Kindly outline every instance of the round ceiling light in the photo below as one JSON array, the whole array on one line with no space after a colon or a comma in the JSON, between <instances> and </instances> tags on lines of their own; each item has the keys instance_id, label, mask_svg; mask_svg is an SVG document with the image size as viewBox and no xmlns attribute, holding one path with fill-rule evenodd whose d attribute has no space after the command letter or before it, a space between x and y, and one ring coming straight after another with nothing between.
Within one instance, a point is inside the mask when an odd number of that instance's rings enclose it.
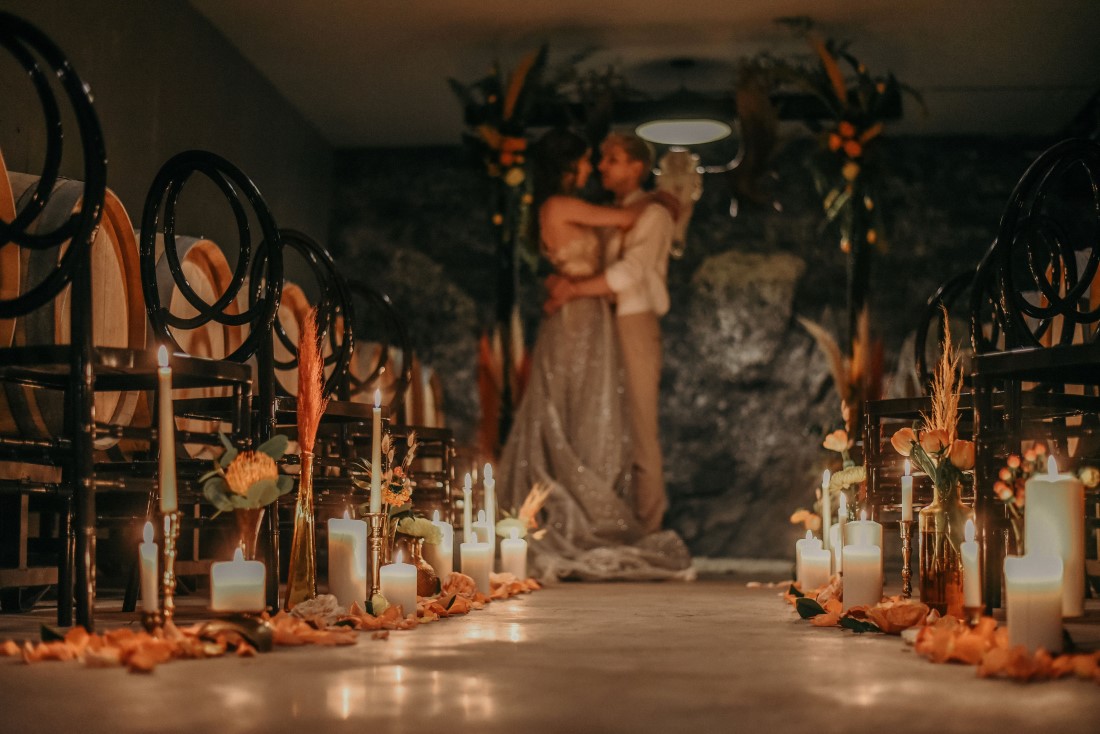
<instances>
[{"instance_id":1,"label":"round ceiling light","mask_svg":"<svg viewBox=\"0 0 1100 734\"><path fill-rule=\"evenodd\" d=\"M635 128L638 136L655 144L690 146L717 141L731 135L732 129L728 124L712 119L663 119L644 123Z\"/></svg>"}]
</instances>

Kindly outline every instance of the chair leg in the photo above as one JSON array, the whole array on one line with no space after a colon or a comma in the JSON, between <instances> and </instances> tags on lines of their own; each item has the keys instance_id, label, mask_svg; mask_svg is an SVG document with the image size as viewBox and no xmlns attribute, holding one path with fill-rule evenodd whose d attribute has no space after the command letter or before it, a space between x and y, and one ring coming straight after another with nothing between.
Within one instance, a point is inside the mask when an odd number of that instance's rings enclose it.
<instances>
[{"instance_id":1,"label":"chair leg","mask_svg":"<svg viewBox=\"0 0 1100 734\"><path fill-rule=\"evenodd\" d=\"M71 497L67 497L63 499L59 517L58 540L59 544L58 559L58 626L67 628L73 624L73 569L75 557L75 549L72 518L72 504Z\"/></svg>"}]
</instances>

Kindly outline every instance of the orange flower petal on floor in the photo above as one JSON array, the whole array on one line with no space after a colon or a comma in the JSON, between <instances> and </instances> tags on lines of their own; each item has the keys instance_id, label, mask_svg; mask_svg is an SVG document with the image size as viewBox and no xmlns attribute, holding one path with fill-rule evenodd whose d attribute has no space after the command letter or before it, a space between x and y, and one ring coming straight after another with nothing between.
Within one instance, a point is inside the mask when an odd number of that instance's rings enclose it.
<instances>
[{"instance_id":1,"label":"orange flower petal on floor","mask_svg":"<svg viewBox=\"0 0 1100 734\"><path fill-rule=\"evenodd\" d=\"M832 613L819 614L811 618L810 623L816 627L831 627L839 625L840 618L840 614L836 612L830 612Z\"/></svg>"}]
</instances>

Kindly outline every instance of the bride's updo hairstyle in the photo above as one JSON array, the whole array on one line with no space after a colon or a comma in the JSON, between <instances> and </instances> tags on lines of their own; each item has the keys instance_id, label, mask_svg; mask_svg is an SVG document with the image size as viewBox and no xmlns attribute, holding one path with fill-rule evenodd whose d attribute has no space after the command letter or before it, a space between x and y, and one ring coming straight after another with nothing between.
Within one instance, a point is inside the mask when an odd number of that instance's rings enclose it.
<instances>
[{"instance_id":1,"label":"bride's updo hairstyle","mask_svg":"<svg viewBox=\"0 0 1100 734\"><path fill-rule=\"evenodd\" d=\"M583 137L565 128L554 128L545 133L532 147L531 153L533 182L533 204L535 212L550 196L575 193L575 176L578 164L591 147Z\"/></svg>"}]
</instances>

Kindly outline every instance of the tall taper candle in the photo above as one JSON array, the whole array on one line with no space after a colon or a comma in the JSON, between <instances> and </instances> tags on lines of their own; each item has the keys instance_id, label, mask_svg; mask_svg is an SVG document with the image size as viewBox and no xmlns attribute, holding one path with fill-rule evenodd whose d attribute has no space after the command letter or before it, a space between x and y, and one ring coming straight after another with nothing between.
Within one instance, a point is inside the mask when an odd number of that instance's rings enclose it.
<instances>
[{"instance_id":1,"label":"tall taper candle","mask_svg":"<svg viewBox=\"0 0 1100 734\"><path fill-rule=\"evenodd\" d=\"M831 495L830 497L829 487L831 479L831 472L826 468L823 473L821 488L822 496L822 540L824 549L830 550L830 529L832 521Z\"/></svg>"},{"instance_id":2,"label":"tall taper candle","mask_svg":"<svg viewBox=\"0 0 1100 734\"><path fill-rule=\"evenodd\" d=\"M484 467L483 483L484 491L484 506L487 518L489 533L489 537L488 541L495 549L496 541L496 533L495 529L496 521L495 482L491 464L486 463Z\"/></svg>"},{"instance_id":3,"label":"tall taper candle","mask_svg":"<svg viewBox=\"0 0 1100 734\"><path fill-rule=\"evenodd\" d=\"M464 478L463 499L463 538L466 543L474 542L472 513L472 478L470 473L467 473Z\"/></svg>"},{"instance_id":4,"label":"tall taper candle","mask_svg":"<svg viewBox=\"0 0 1100 734\"><path fill-rule=\"evenodd\" d=\"M162 345L158 350L158 422L160 506L162 513L176 512L178 506L177 499L174 423L174 416L172 396L172 370L168 363L168 355L166 347Z\"/></svg>"},{"instance_id":5,"label":"tall taper candle","mask_svg":"<svg viewBox=\"0 0 1100 734\"><path fill-rule=\"evenodd\" d=\"M906 459L904 463L905 472L901 479L901 517L902 521L913 521L913 503L912 499L913 487L913 478L911 475L911 467L910 460Z\"/></svg>"},{"instance_id":6,"label":"tall taper candle","mask_svg":"<svg viewBox=\"0 0 1100 734\"><path fill-rule=\"evenodd\" d=\"M374 405L372 415L372 435L370 513L381 513L382 494L381 489L382 470L381 459L381 435L382 431L381 420L381 391L376 389L374 397Z\"/></svg>"},{"instance_id":7,"label":"tall taper candle","mask_svg":"<svg viewBox=\"0 0 1100 734\"><path fill-rule=\"evenodd\" d=\"M981 606L981 579L979 567L979 549L978 544L975 540L975 527L973 519L968 519L965 524L964 535L965 541L961 544L960 551L963 567L964 606L972 608Z\"/></svg>"}]
</instances>

